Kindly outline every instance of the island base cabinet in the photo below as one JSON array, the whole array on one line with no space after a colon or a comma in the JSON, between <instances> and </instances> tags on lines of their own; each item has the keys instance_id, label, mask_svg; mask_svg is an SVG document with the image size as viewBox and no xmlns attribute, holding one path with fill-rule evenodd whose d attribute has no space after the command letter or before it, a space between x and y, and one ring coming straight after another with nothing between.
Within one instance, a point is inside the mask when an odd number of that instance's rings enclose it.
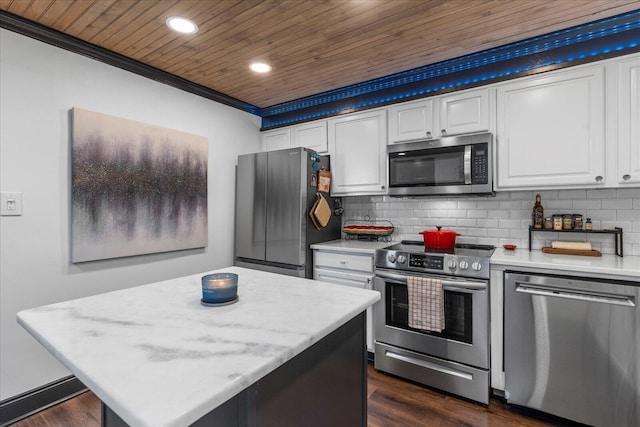
<instances>
[{"instance_id":1,"label":"island base cabinet","mask_svg":"<svg viewBox=\"0 0 640 427\"><path fill-rule=\"evenodd\" d=\"M294 358L195 422L192 427L214 426L219 427L282 427L367 426L367 375L365 337L365 313L357 316ZM104 402L102 408L102 427L128 427Z\"/></svg>"}]
</instances>

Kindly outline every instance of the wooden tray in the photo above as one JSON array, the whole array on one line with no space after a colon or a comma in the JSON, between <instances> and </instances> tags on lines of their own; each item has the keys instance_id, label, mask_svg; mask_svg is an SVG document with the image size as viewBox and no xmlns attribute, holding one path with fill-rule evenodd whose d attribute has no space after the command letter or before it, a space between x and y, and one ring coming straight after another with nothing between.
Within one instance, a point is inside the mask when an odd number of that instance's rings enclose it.
<instances>
[{"instance_id":1,"label":"wooden tray","mask_svg":"<svg viewBox=\"0 0 640 427\"><path fill-rule=\"evenodd\" d=\"M543 253L555 254L572 255L600 257L602 256L602 253L596 250L584 250L568 249L564 249L548 247L543 247L542 250Z\"/></svg>"}]
</instances>

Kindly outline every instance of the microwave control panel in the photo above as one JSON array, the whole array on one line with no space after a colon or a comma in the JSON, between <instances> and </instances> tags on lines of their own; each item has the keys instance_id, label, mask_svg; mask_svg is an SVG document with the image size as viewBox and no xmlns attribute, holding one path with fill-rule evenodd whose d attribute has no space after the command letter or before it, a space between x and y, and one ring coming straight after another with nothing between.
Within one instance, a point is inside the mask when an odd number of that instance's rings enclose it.
<instances>
[{"instance_id":1,"label":"microwave control panel","mask_svg":"<svg viewBox=\"0 0 640 427\"><path fill-rule=\"evenodd\" d=\"M472 155L473 162L472 167L472 184L486 184L488 181L489 155L488 144L478 144L473 146Z\"/></svg>"}]
</instances>

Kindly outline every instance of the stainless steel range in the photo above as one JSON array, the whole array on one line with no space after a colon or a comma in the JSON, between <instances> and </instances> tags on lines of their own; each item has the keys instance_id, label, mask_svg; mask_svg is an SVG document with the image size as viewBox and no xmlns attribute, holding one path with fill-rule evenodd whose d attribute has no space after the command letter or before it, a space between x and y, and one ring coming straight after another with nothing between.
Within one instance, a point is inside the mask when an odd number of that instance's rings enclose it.
<instances>
[{"instance_id":1,"label":"stainless steel range","mask_svg":"<svg viewBox=\"0 0 640 427\"><path fill-rule=\"evenodd\" d=\"M374 306L375 350L375 368L399 376L486 404L489 400L489 260L496 247L483 245L457 245L452 250L426 249L422 241L404 241L398 244L376 251L374 289L381 293L383 299ZM444 294L444 328L439 332L409 327L409 295L407 282L411 276L418 278L431 278L441 280Z\"/></svg>"}]
</instances>

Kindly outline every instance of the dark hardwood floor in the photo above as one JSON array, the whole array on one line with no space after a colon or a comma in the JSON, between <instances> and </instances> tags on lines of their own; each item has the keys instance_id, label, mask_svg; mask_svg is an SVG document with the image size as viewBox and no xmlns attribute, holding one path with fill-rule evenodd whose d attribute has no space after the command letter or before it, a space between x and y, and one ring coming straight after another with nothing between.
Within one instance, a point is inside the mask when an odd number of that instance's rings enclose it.
<instances>
[{"instance_id":1,"label":"dark hardwood floor","mask_svg":"<svg viewBox=\"0 0 640 427\"><path fill-rule=\"evenodd\" d=\"M370 364L368 370L368 427L384 427L455 426L481 427L522 426L532 427L555 426L564 425L558 422L538 417L529 416L511 408L499 399L492 398L489 405L485 406L379 372ZM100 427L100 402L93 393L87 392L14 424L13 427Z\"/></svg>"}]
</instances>

